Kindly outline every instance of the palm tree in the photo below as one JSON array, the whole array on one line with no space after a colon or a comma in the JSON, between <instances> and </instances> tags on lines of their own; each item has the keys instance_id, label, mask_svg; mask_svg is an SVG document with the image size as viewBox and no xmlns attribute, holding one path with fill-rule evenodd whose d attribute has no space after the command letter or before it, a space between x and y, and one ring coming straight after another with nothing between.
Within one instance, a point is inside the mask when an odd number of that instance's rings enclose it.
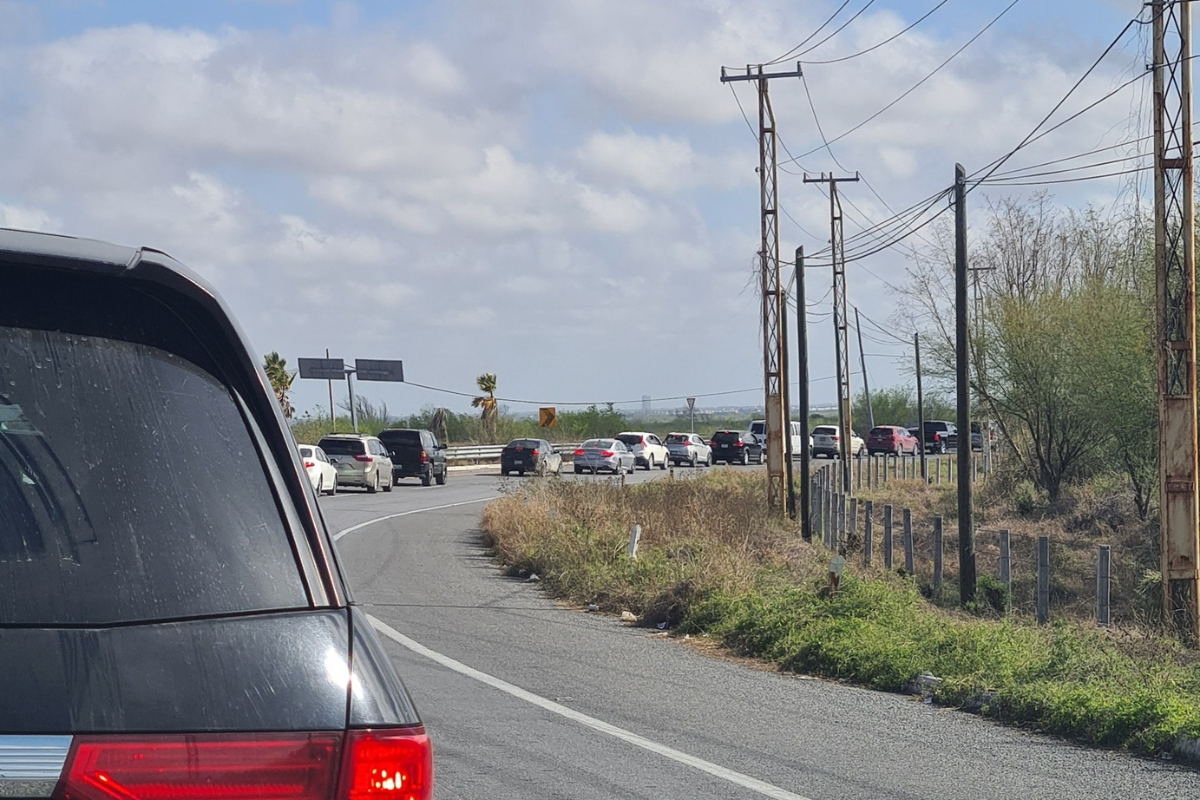
<instances>
[{"instance_id":1,"label":"palm tree","mask_svg":"<svg viewBox=\"0 0 1200 800\"><path fill-rule=\"evenodd\" d=\"M492 373L483 373L477 377L476 382L480 391L487 394L473 398L472 407L481 409L481 418L484 436L488 443L494 443L495 435L495 425L497 410L497 402L494 394L497 386L497 376Z\"/></svg>"},{"instance_id":2,"label":"palm tree","mask_svg":"<svg viewBox=\"0 0 1200 800\"><path fill-rule=\"evenodd\" d=\"M296 371L288 372L285 358L273 351L264 357L264 369L281 408L282 412L286 419L291 419L295 413L287 394L296 376Z\"/></svg>"}]
</instances>

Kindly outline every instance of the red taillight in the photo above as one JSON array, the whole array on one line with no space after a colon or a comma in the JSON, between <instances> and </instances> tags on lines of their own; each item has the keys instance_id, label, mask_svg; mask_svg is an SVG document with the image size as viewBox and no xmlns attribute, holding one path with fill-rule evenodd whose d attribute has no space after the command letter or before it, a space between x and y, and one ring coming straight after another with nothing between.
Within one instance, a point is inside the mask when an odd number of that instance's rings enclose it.
<instances>
[{"instance_id":1,"label":"red taillight","mask_svg":"<svg viewBox=\"0 0 1200 800\"><path fill-rule=\"evenodd\" d=\"M740 440L735 443L735 447L739 448L744 447L744 443Z\"/></svg>"},{"instance_id":2,"label":"red taillight","mask_svg":"<svg viewBox=\"0 0 1200 800\"><path fill-rule=\"evenodd\" d=\"M370 462L373 458L369 455L354 455L354 460L361 462Z\"/></svg>"},{"instance_id":3,"label":"red taillight","mask_svg":"<svg viewBox=\"0 0 1200 800\"><path fill-rule=\"evenodd\" d=\"M715 447L716 443L714 438L714 440L710 440L709 443L708 443L710 447Z\"/></svg>"},{"instance_id":4,"label":"red taillight","mask_svg":"<svg viewBox=\"0 0 1200 800\"><path fill-rule=\"evenodd\" d=\"M305 461L303 466L307 469L312 468L316 466L316 462L312 461Z\"/></svg>"},{"instance_id":5,"label":"red taillight","mask_svg":"<svg viewBox=\"0 0 1200 800\"><path fill-rule=\"evenodd\" d=\"M427 463L428 459L427 451L421 449L420 456L420 463Z\"/></svg>"},{"instance_id":6,"label":"red taillight","mask_svg":"<svg viewBox=\"0 0 1200 800\"><path fill-rule=\"evenodd\" d=\"M605 458L613 457L614 451L609 450L601 451L601 456Z\"/></svg>"},{"instance_id":7,"label":"red taillight","mask_svg":"<svg viewBox=\"0 0 1200 800\"><path fill-rule=\"evenodd\" d=\"M260 800L324 800L333 794L342 741L342 734L324 733L275 734L196 734L76 736L62 779L54 795L58 800ZM398 798L423 796L394 794Z\"/></svg>"},{"instance_id":8,"label":"red taillight","mask_svg":"<svg viewBox=\"0 0 1200 800\"><path fill-rule=\"evenodd\" d=\"M831 438L834 442L840 441L840 435L832 435Z\"/></svg>"},{"instance_id":9,"label":"red taillight","mask_svg":"<svg viewBox=\"0 0 1200 800\"><path fill-rule=\"evenodd\" d=\"M933 439L937 443L940 439L940 435L939 433L935 433Z\"/></svg>"},{"instance_id":10,"label":"red taillight","mask_svg":"<svg viewBox=\"0 0 1200 800\"><path fill-rule=\"evenodd\" d=\"M531 456L536 457L539 455L539 450L535 448L531 452Z\"/></svg>"},{"instance_id":11,"label":"red taillight","mask_svg":"<svg viewBox=\"0 0 1200 800\"><path fill-rule=\"evenodd\" d=\"M582 456L585 454L583 449L575 449L573 453L574 456Z\"/></svg>"},{"instance_id":12,"label":"red taillight","mask_svg":"<svg viewBox=\"0 0 1200 800\"><path fill-rule=\"evenodd\" d=\"M400 731L350 731L346 738L346 750L337 800L429 800L432 796L433 777L432 748L422 727Z\"/></svg>"}]
</instances>

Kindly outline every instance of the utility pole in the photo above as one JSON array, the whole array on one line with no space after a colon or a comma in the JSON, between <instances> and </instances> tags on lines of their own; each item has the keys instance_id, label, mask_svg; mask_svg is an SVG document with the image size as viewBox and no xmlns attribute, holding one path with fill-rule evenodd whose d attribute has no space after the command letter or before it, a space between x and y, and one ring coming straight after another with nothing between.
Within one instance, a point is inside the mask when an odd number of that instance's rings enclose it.
<instances>
[{"instance_id":1,"label":"utility pole","mask_svg":"<svg viewBox=\"0 0 1200 800\"><path fill-rule=\"evenodd\" d=\"M958 502L960 601L964 607L976 597L976 556L972 509L970 418L970 377L968 310L968 285L966 195L966 173L961 164L956 164L954 191L955 217L955 289L957 416L957 435L956 456L958 464L957 488Z\"/></svg>"},{"instance_id":2,"label":"utility pole","mask_svg":"<svg viewBox=\"0 0 1200 800\"><path fill-rule=\"evenodd\" d=\"M864 390L865 403L865 407L868 423L868 429L872 429L875 427L867 372L865 361L865 355L861 331L861 325L859 317L859 312L856 306L855 311L856 329L860 354L860 360Z\"/></svg>"},{"instance_id":3,"label":"utility pole","mask_svg":"<svg viewBox=\"0 0 1200 800\"><path fill-rule=\"evenodd\" d=\"M843 216L837 189L838 182L858 182L859 176L839 178L822 173L818 179L803 175L803 183L827 183L829 188L831 229L830 250L833 279L833 319L835 331L836 369L838 388L838 403L840 459L843 472L843 485L847 494L852 492L851 470L849 449L851 437L852 420L849 352L847 322L847 308L843 234Z\"/></svg>"},{"instance_id":4,"label":"utility pole","mask_svg":"<svg viewBox=\"0 0 1200 800\"><path fill-rule=\"evenodd\" d=\"M1197 431L1192 113L1190 1L1160 0L1149 3L1153 16L1153 69L1155 184L1155 247L1160 528L1163 619L1192 644L1200 642L1200 594L1198 590L1198 564L1200 560L1200 533L1197 516Z\"/></svg>"},{"instance_id":5,"label":"utility pole","mask_svg":"<svg viewBox=\"0 0 1200 800\"><path fill-rule=\"evenodd\" d=\"M802 539L810 542L812 537L811 520L810 463L811 453L808 446L810 415L806 298L804 274L804 247L796 248L795 256L796 270L795 274L797 318L798 386L798 409L800 418L801 459L800 502L800 527Z\"/></svg>"},{"instance_id":6,"label":"utility pole","mask_svg":"<svg viewBox=\"0 0 1200 800\"><path fill-rule=\"evenodd\" d=\"M918 418L918 435L919 443L921 476L923 481L928 481L927 466L927 456L925 446L923 394L920 360L919 334L914 332L914 346Z\"/></svg>"},{"instance_id":7,"label":"utility pole","mask_svg":"<svg viewBox=\"0 0 1200 800\"><path fill-rule=\"evenodd\" d=\"M766 454L768 481L768 506L771 511L783 511L785 504L785 452L784 441L786 413L785 400L786 395L784 354L782 334L782 315L785 309L780 277L777 196L776 123L767 88L771 78L802 76L798 62L795 72L765 73L761 64L754 68L747 66L745 75L727 75L724 66L721 71L721 82L753 81L757 84L759 106L760 184L760 213L761 243L760 252L761 318L763 327Z\"/></svg>"},{"instance_id":8,"label":"utility pole","mask_svg":"<svg viewBox=\"0 0 1200 800\"><path fill-rule=\"evenodd\" d=\"M781 378L782 388L783 428L786 512L789 518L795 519L797 513L793 469L793 447L791 431L790 380L787 314L787 291L785 287L782 292L782 301L780 320L780 340L782 373Z\"/></svg>"}]
</instances>

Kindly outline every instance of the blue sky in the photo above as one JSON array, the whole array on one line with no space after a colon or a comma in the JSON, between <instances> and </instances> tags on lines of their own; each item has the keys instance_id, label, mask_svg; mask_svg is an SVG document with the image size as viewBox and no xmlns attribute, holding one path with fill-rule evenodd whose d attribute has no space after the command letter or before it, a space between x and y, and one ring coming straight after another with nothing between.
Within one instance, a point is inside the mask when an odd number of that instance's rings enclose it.
<instances>
[{"instance_id":1,"label":"blue sky","mask_svg":"<svg viewBox=\"0 0 1200 800\"><path fill-rule=\"evenodd\" d=\"M836 4L709 0L663 3L606 0L407 2L50 2L0 2L0 148L0 223L164 248L208 278L236 311L256 349L288 357L403 358L412 381L467 392L483 370L499 373L501 395L543 402L597 402L718 392L761 385L761 348L752 270L757 243L757 145L718 69L777 56L805 38L834 11ZM974 170L1019 142L1141 7L1125 0L1021 0L995 27L895 108L832 147L840 164L863 175L894 210L946 187L956 160ZM1008 4L997 0L950 0L924 23L870 55L838 64L806 66L807 83L826 135L838 135L910 88ZM1142 81L1013 159L1017 167L1135 138L1149 122ZM893 298L909 266L903 251L887 250L850 266L850 301L891 332L906 338L920 323ZM862 14L806 59L847 55L892 35L932 7L936 1L851 0L827 33L862 8ZM780 175L781 205L806 231L784 218L780 230L785 259L798 244L819 251L827 235L827 199L787 171ZM821 144L801 82L780 80L771 88L782 137L796 155ZM1146 62L1134 30L1063 111L1068 113L1115 87ZM913 383L906 347L868 328L868 372L875 387ZM811 308L813 396L818 402L832 398L831 338L827 299ZM364 390L402 414L432 403L463 410L463 400L409 386L374 385ZM1051 188L1055 202L1074 207L1128 200L1129 187L1112 180ZM846 187L848 236L891 213L863 184ZM302 409L324 402L325 386L296 384L295 403ZM811 171L835 168L827 152L799 159ZM754 403L762 394L753 391L699 403ZM988 189L972 196L973 209L1000 195ZM754 96L743 83L737 93L751 115ZM814 291L829 278L814 268L808 278Z\"/></svg>"}]
</instances>

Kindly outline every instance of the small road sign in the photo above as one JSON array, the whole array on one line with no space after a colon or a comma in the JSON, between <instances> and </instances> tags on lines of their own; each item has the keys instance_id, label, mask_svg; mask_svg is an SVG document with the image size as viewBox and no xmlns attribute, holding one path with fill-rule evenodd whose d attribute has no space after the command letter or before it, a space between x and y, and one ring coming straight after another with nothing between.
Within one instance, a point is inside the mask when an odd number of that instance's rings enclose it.
<instances>
[{"instance_id":1,"label":"small road sign","mask_svg":"<svg viewBox=\"0 0 1200 800\"><path fill-rule=\"evenodd\" d=\"M695 397L688 397L687 400L688 406L690 411L694 410L694 407L696 399Z\"/></svg>"},{"instance_id":2,"label":"small road sign","mask_svg":"<svg viewBox=\"0 0 1200 800\"><path fill-rule=\"evenodd\" d=\"M343 360L339 358L298 358L299 378L306 379L345 380L346 372Z\"/></svg>"},{"instance_id":3,"label":"small road sign","mask_svg":"<svg viewBox=\"0 0 1200 800\"><path fill-rule=\"evenodd\" d=\"M404 382L403 365L402 360L390 360L356 359L355 364L356 377L360 380L369 381Z\"/></svg>"},{"instance_id":4,"label":"small road sign","mask_svg":"<svg viewBox=\"0 0 1200 800\"><path fill-rule=\"evenodd\" d=\"M539 408L539 426L543 428L553 428L556 424L556 409L552 407Z\"/></svg>"}]
</instances>

